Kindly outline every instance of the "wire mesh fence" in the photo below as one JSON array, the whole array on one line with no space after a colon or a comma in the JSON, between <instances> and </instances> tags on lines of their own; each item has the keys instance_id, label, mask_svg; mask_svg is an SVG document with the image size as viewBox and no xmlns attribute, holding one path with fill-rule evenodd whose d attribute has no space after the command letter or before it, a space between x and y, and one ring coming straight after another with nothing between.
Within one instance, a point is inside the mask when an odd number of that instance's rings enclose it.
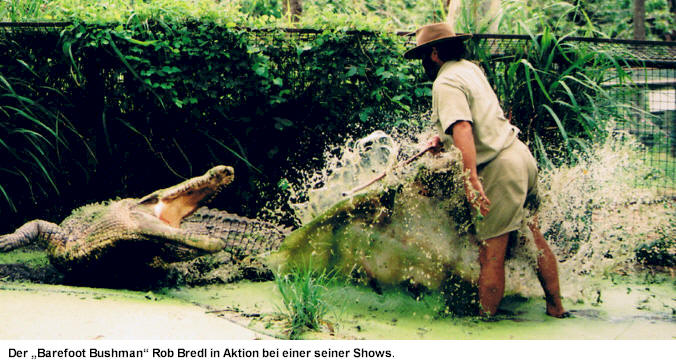
<instances>
[{"instance_id":1,"label":"wire mesh fence","mask_svg":"<svg viewBox=\"0 0 676 360\"><path fill-rule=\"evenodd\" d=\"M653 170L654 181L666 194L673 195L675 189L676 167L676 68L637 67L630 68L633 82L632 86L626 87L613 85L613 93L631 106L623 120L617 124L617 129L632 134L642 145L642 157Z\"/></svg>"},{"instance_id":2,"label":"wire mesh fence","mask_svg":"<svg viewBox=\"0 0 676 360\"><path fill-rule=\"evenodd\" d=\"M617 99L626 106L624 117L614 125L617 134L631 134L641 145L641 157L653 170L649 183L668 196L674 196L676 186L676 42L665 42L580 38L568 38L563 41L587 45L591 50L611 54L628 76L619 82L617 74L608 74L608 80L601 84ZM498 61L526 47L528 42L533 40L528 36L514 35L496 35L482 34L474 36L474 40L491 53L494 60Z\"/></svg>"}]
</instances>

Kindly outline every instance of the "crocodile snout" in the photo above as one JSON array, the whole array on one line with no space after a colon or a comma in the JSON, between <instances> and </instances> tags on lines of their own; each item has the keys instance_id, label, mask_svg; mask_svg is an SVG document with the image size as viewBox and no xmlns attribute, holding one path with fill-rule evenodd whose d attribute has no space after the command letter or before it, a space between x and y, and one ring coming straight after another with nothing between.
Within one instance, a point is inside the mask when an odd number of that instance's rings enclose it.
<instances>
[{"instance_id":1,"label":"crocodile snout","mask_svg":"<svg viewBox=\"0 0 676 360\"><path fill-rule=\"evenodd\" d=\"M185 181L170 188L159 190L143 198L138 202L138 206L150 206L153 214L162 221L174 227L179 227L181 220L192 213L198 208L218 194L222 189L234 180L234 169L229 166L219 165L209 170L203 175Z\"/></svg>"},{"instance_id":2,"label":"crocodile snout","mask_svg":"<svg viewBox=\"0 0 676 360\"><path fill-rule=\"evenodd\" d=\"M209 170L204 176L211 182L213 186L221 187L230 184L234 179L234 169L229 166L219 165Z\"/></svg>"}]
</instances>

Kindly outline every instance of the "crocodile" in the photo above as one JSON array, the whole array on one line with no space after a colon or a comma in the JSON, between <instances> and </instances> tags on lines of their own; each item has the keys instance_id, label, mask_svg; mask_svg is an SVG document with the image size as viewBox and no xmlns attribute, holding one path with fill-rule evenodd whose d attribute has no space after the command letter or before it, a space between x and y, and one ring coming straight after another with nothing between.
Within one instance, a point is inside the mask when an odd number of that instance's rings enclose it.
<instances>
[{"instance_id":1,"label":"crocodile","mask_svg":"<svg viewBox=\"0 0 676 360\"><path fill-rule=\"evenodd\" d=\"M220 281L228 282L242 276L250 267L258 270L250 273L264 274L269 270L252 260L254 255L277 249L286 235L287 230L267 222L243 217L203 206L235 179L233 167L219 165L204 174L168 188L155 191L139 199L131 198L86 205L73 211L60 225L43 220L33 220L20 227L14 232L0 237L0 253L33 244L46 250L50 263L73 283L129 287L129 283L142 284L167 278L188 283L198 283Z\"/></svg>"},{"instance_id":2,"label":"crocodile","mask_svg":"<svg viewBox=\"0 0 676 360\"><path fill-rule=\"evenodd\" d=\"M369 285L378 293L387 287L403 287L416 296L425 291L438 291L444 294L447 310L456 314L475 314L478 310L478 298L476 287L479 272L478 255L478 242L474 240L476 212L471 209L465 199L462 164L456 152L424 157L409 166L409 171L388 183L383 181L381 186L358 192L339 201L288 235L279 249L263 259L277 274L294 273L299 269L354 279ZM510 259L506 265L507 271L518 276L510 276L507 283L508 291L521 291L522 283L529 284L534 276L533 269L536 263L537 250L529 238L515 236L509 247ZM527 235L526 228L521 228L522 234Z\"/></svg>"}]
</instances>

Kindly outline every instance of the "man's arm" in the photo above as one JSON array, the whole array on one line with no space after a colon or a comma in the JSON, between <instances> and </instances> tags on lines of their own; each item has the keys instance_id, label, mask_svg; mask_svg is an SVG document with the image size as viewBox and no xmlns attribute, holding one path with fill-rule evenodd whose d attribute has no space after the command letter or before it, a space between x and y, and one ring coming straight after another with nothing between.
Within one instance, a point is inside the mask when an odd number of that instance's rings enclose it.
<instances>
[{"instance_id":1,"label":"man's arm","mask_svg":"<svg viewBox=\"0 0 676 360\"><path fill-rule=\"evenodd\" d=\"M454 144L460 151L462 155L464 171L469 171L469 177L465 183L466 196L471 205L479 208L480 213L484 216L488 213L490 205L490 201L485 194L481 183L478 176L476 161L476 149L473 136L471 123L468 121L458 121L452 125L451 132ZM476 193L478 193L478 197L475 197Z\"/></svg>"}]
</instances>

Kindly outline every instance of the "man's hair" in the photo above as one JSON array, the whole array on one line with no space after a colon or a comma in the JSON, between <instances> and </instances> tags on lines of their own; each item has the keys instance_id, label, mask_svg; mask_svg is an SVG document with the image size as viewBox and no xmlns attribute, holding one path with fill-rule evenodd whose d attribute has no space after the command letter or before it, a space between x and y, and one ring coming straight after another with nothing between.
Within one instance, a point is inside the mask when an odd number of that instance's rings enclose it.
<instances>
[{"instance_id":1,"label":"man's hair","mask_svg":"<svg viewBox=\"0 0 676 360\"><path fill-rule=\"evenodd\" d=\"M446 44L443 46L437 47L438 57L439 55L440 60L444 62L454 60L459 60L465 58L467 54L466 48L464 42L460 41L457 41Z\"/></svg>"}]
</instances>

